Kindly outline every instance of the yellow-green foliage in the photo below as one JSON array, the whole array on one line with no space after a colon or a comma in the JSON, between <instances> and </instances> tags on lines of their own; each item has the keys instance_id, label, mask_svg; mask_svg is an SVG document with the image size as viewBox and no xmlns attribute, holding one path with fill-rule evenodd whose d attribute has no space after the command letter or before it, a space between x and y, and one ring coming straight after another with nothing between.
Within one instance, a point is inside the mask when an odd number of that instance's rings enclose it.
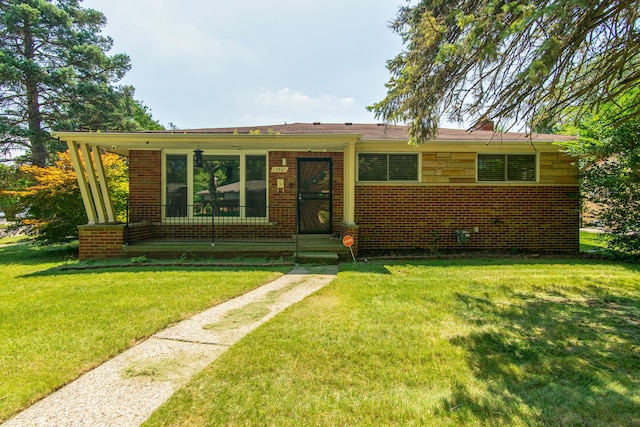
<instances>
[{"instance_id":1,"label":"yellow-green foliage","mask_svg":"<svg viewBox=\"0 0 640 427\"><path fill-rule=\"evenodd\" d=\"M58 158L52 166L43 167L33 166L20 166L20 170L34 184L20 190L10 191L6 193L17 197L19 209L28 213L28 217L22 220L25 224L32 225L34 231L41 240L49 242L64 240L77 234L77 226L86 223L87 219L71 158L69 151L58 154ZM126 207L128 195L128 165L121 156L111 153L102 153L101 157L116 213L117 219L123 221L126 216Z\"/></svg>"}]
</instances>

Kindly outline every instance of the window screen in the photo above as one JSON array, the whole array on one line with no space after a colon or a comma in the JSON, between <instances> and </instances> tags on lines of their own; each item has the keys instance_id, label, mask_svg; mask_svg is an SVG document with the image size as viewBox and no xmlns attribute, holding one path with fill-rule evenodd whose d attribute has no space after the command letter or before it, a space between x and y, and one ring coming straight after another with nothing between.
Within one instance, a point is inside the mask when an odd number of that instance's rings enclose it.
<instances>
[{"instance_id":1,"label":"window screen","mask_svg":"<svg viewBox=\"0 0 640 427\"><path fill-rule=\"evenodd\" d=\"M413 154L389 154L388 161L388 175L390 181L413 181L417 180L417 155Z\"/></svg>"},{"instance_id":2,"label":"window screen","mask_svg":"<svg viewBox=\"0 0 640 427\"><path fill-rule=\"evenodd\" d=\"M478 181L505 181L505 155L478 155Z\"/></svg>"},{"instance_id":3,"label":"window screen","mask_svg":"<svg viewBox=\"0 0 640 427\"><path fill-rule=\"evenodd\" d=\"M506 155L496 154L478 154L478 181L536 181L536 156L528 154L510 154Z\"/></svg>"},{"instance_id":4,"label":"window screen","mask_svg":"<svg viewBox=\"0 0 640 427\"><path fill-rule=\"evenodd\" d=\"M245 190L246 208L245 217L265 217L267 200L266 189L266 166L267 168L266 156L262 155L248 155L246 158L246 171Z\"/></svg>"},{"instance_id":5,"label":"window screen","mask_svg":"<svg viewBox=\"0 0 640 427\"><path fill-rule=\"evenodd\" d=\"M359 180L364 181L387 181L387 154L367 154L361 153L359 156Z\"/></svg>"},{"instance_id":6,"label":"window screen","mask_svg":"<svg viewBox=\"0 0 640 427\"><path fill-rule=\"evenodd\" d=\"M535 159L535 155L508 155L507 170L507 181L536 181L535 172L536 168Z\"/></svg>"},{"instance_id":7,"label":"window screen","mask_svg":"<svg viewBox=\"0 0 640 427\"><path fill-rule=\"evenodd\" d=\"M358 177L359 181L416 181L418 178L418 154L394 154L372 153L360 153L358 164Z\"/></svg>"}]
</instances>

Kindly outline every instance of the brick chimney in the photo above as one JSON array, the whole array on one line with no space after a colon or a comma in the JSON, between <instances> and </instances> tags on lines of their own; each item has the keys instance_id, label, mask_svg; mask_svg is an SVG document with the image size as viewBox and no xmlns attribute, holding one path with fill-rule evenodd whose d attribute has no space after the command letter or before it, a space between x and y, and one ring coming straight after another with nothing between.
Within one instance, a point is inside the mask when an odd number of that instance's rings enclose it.
<instances>
[{"instance_id":1,"label":"brick chimney","mask_svg":"<svg viewBox=\"0 0 640 427\"><path fill-rule=\"evenodd\" d=\"M478 121L474 127L473 131L493 131L494 129L494 122L491 120L484 118Z\"/></svg>"}]
</instances>

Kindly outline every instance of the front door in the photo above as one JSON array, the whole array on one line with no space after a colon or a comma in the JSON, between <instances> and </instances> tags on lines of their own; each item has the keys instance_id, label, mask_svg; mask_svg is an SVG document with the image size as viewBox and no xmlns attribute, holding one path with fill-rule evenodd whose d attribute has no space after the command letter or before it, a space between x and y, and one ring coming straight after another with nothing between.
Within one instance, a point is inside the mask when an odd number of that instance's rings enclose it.
<instances>
[{"instance_id":1,"label":"front door","mask_svg":"<svg viewBox=\"0 0 640 427\"><path fill-rule=\"evenodd\" d=\"M327 234L332 232L332 159L301 159L298 159L298 204L299 232L303 234Z\"/></svg>"}]
</instances>

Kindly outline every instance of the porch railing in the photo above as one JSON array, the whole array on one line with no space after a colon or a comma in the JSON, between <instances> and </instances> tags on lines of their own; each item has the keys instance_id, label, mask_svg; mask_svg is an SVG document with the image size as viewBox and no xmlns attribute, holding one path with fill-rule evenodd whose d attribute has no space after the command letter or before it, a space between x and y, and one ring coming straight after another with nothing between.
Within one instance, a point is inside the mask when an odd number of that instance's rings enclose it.
<instances>
[{"instance_id":1,"label":"porch railing","mask_svg":"<svg viewBox=\"0 0 640 427\"><path fill-rule=\"evenodd\" d=\"M170 205L129 203L127 207L126 232L126 244L144 241L205 241L213 243L224 241L258 242L273 243L298 243L299 223L297 206L253 205L249 206L231 205Z\"/></svg>"}]
</instances>

